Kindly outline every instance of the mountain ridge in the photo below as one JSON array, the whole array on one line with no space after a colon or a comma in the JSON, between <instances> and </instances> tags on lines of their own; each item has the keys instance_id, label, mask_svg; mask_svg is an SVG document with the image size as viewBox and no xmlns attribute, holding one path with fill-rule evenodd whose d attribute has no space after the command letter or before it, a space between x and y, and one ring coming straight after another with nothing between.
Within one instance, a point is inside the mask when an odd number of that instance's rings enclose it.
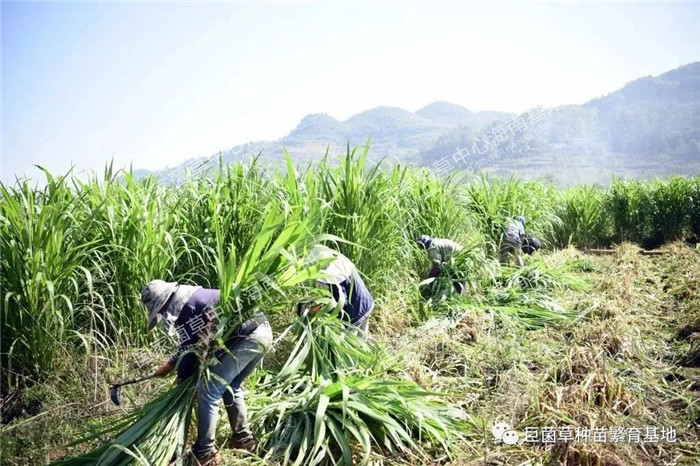
<instances>
[{"instance_id":1,"label":"mountain ridge","mask_svg":"<svg viewBox=\"0 0 700 466\"><path fill-rule=\"evenodd\" d=\"M274 140L250 142L212 156L195 159L203 161L221 156L226 163L259 154L262 161L270 163L280 160L284 147L298 164L316 160L328 150L333 154L343 152L348 144L362 144L370 137L372 159L389 158L428 167L450 158L458 148L472 147L475 141L491 141L491 151L499 150L501 155L484 164L477 163L478 157L470 160L469 165L500 176L514 175L526 179L546 179L562 184L574 182L603 182L613 174L634 178L639 178L676 173L700 173L700 62L694 62L655 76L645 76L634 80L617 90L579 105L563 105L566 112L547 124L546 129L510 138L518 144L506 154L493 138L494 132L511 122L523 122L527 115L487 110L477 112L445 100L434 101L412 112L398 107L380 105L358 113L342 121L326 113L307 114L287 135ZM154 173L166 177L182 168L175 168ZM554 109L545 109L551 119ZM463 163L451 169L464 169Z\"/></svg>"}]
</instances>

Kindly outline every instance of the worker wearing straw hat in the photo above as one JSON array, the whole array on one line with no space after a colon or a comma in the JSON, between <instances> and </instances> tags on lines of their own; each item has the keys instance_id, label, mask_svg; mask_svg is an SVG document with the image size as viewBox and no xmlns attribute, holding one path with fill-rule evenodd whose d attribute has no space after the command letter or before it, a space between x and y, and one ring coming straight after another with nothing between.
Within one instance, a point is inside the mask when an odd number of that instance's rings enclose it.
<instances>
[{"instance_id":1,"label":"worker wearing straw hat","mask_svg":"<svg viewBox=\"0 0 700 466\"><path fill-rule=\"evenodd\" d=\"M462 250L462 246L458 243L449 239L437 238L427 235L422 235L417 239L417 243L420 248L426 251L431 262L431 268L428 275L429 279L441 276L443 264L447 262L452 258L454 254ZM453 285L456 292L460 294L464 291L464 284L460 281L454 280Z\"/></svg>"},{"instance_id":2,"label":"worker wearing straw hat","mask_svg":"<svg viewBox=\"0 0 700 466\"><path fill-rule=\"evenodd\" d=\"M215 435L218 416L218 403L223 398L232 430L231 446L253 452L257 446L247 421L245 404L240 386L243 381L254 369L272 342L272 332L266 317L261 313L239 326L225 343L228 350L221 349L216 352L217 363L209 367L209 377L199 380L197 393L198 403L198 434L192 450L198 465L217 466L223 462L215 448ZM155 376L166 376L177 367L177 382L181 381L199 372L197 350L202 349L215 333L220 296L219 290L186 285L160 280L155 280L148 283L141 292L141 299L149 311L148 330L152 329L161 321L165 332L172 336L177 335L180 341L180 348L164 365L155 372Z\"/></svg>"},{"instance_id":3,"label":"worker wearing straw hat","mask_svg":"<svg viewBox=\"0 0 700 466\"><path fill-rule=\"evenodd\" d=\"M367 337L369 333L369 319L374 307L374 301L372 296L361 277L354 263L341 253L321 245L317 245L310 250L306 257L306 263L326 262L326 264L316 282L316 287L329 289L335 301L342 308L339 317L351 323L354 332L363 337ZM312 305L309 310L312 314L320 309L321 305ZM297 312L301 313L304 307L311 303L299 303Z\"/></svg>"}]
</instances>

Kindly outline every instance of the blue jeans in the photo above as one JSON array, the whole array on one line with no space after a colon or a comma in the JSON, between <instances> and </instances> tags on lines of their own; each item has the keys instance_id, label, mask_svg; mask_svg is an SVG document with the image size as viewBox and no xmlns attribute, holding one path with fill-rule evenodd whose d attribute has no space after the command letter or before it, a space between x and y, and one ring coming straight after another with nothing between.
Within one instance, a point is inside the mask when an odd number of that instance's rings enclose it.
<instances>
[{"instance_id":1,"label":"blue jeans","mask_svg":"<svg viewBox=\"0 0 700 466\"><path fill-rule=\"evenodd\" d=\"M350 330L352 332L360 336L365 339L369 336L369 332L368 327L369 319L373 309L368 312L357 322L354 325Z\"/></svg>"},{"instance_id":2,"label":"blue jeans","mask_svg":"<svg viewBox=\"0 0 700 466\"><path fill-rule=\"evenodd\" d=\"M207 456L215 451L215 437L219 411L218 403L223 396L234 436L237 441L253 438L246 417L246 409L241 388L241 382L252 372L267 350L272 342L272 333L269 323L265 322L247 337L238 339L229 349L232 354L225 354L216 365L210 367L211 376L207 380L201 379L198 384L198 434L197 439L192 448L193 453L200 458Z\"/></svg>"}]
</instances>

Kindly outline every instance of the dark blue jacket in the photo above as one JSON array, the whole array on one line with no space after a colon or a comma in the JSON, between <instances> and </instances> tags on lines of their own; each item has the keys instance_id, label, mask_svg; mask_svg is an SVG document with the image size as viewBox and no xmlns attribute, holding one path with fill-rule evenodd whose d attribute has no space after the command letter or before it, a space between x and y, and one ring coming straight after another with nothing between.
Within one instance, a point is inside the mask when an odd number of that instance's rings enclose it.
<instances>
[{"instance_id":1,"label":"dark blue jacket","mask_svg":"<svg viewBox=\"0 0 700 466\"><path fill-rule=\"evenodd\" d=\"M368 289L364 283L359 273L355 272L350 278L337 285L328 285L335 300L340 301L341 291L345 297L345 304L343 310L343 318L349 319L352 324L356 324L372 311L374 304L373 299Z\"/></svg>"},{"instance_id":2,"label":"dark blue jacket","mask_svg":"<svg viewBox=\"0 0 700 466\"><path fill-rule=\"evenodd\" d=\"M201 288L194 292L183 307L175 323L178 334L180 345L177 352L171 356L168 362L172 364L180 363L177 367L178 378L183 380L197 372L199 363L195 348L201 338L215 331L219 309L220 291L216 289L209 289ZM227 353L221 348L215 354L217 358L221 358ZM236 336L234 331L234 336L226 342L226 346L230 348L234 342Z\"/></svg>"}]
</instances>

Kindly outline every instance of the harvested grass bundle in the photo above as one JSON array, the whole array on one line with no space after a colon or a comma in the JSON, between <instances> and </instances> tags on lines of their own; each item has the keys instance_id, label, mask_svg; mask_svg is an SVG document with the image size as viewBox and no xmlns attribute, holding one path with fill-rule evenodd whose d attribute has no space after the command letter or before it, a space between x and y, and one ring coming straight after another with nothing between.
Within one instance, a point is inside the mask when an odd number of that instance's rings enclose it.
<instances>
[{"instance_id":1,"label":"harvested grass bundle","mask_svg":"<svg viewBox=\"0 0 700 466\"><path fill-rule=\"evenodd\" d=\"M301 373L308 374L314 379L321 377L328 379L333 379L339 374L345 374L354 372L369 373L386 369L390 366L389 358L379 347L365 340L354 333L347 331L347 324L336 317L338 310L327 306L310 319L308 315L296 321L292 330L296 337L295 344L283 367L276 376L276 380L283 384L286 377Z\"/></svg>"},{"instance_id":2,"label":"harvested grass bundle","mask_svg":"<svg viewBox=\"0 0 700 466\"><path fill-rule=\"evenodd\" d=\"M125 428L115 439L104 444L85 454L53 463L57 466L148 464L158 465L165 464L182 455L185 445L196 384L193 379L189 379L151 401L139 409L108 425L98 432L80 439L69 446L76 445L98 439L102 440Z\"/></svg>"},{"instance_id":3,"label":"harvested grass bundle","mask_svg":"<svg viewBox=\"0 0 700 466\"><path fill-rule=\"evenodd\" d=\"M547 326L556 326L569 323L576 318L577 313L565 309L546 293L536 291L527 293L523 293L508 288L501 290L493 291L482 301L475 304L490 311L513 316L527 329L535 329Z\"/></svg>"},{"instance_id":4,"label":"harvested grass bundle","mask_svg":"<svg viewBox=\"0 0 700 466\"><path fill-rule=\"evenodd\" d=\"M421 442L433 442L449 453L449 441L466 430L467 424L461 411L440 400L444 395L421 389L415 382L404 380L383 380L367 375L347 375L334 382L323 378L315 379L306 374L288 378L284 384L263 381L256 389L256 393L267 392L254 397L255 410L250 417L270 446L268 457L284 464L317 464L330 460L334 463L348 465L366 461L373 450L401 453L412 452L427 460Z\"/></svg>"},{"instance_id":5,"label":"harvested grass bundle","mask_svg":"<svg viewBox=\"0 0 700 466\"><path fill-rule=\"evenodd\" d=\"M420 284L426 287L425 296L429 296L428 300L420 306L418 316L422 321L433 315L462 316L466 307L515 316L528 330L550 325L560 325L572 321L578 314L574 311L566 310L552 297L553 293L571 289L582 290L587 288L587 283L563 271L547 267L542 261L536 260L522 268L500 267L500 274L496 273L498 265L484 257L484 248L472 247L460 252L443 268L443 272L438 278L425 280ZM453 284L456 280L467 285L461 296L455 294Z\"/></svg>"},{"instance_id":6,"label":"harvested grass bundle","mask_svg":"<svg viewBox=\"0 0 700 466\"><path fill-rule=\"evenodd\" d=\"M560 269L548 267L542 260L535 260L520 268L502 266L501 271L501 276L497 278L508 288L519 288L524 290L531 289L538 289L554 291L562 291L566 289L574 289L578 290L585 289L587 285L584 281L577 279L571 275Z\"/></svg>"},{"instance_id":7,"label":"harvested grass bundle","mask_svg":"<svg viewBox=\"0 0 700 466\"><path fill-rule=\"evenodd\" d=\"M311 319L304 317L296 323L296 345L286 363L278 373L267 375L251 384L255 393L251 407L251 421L268 447L267 458L287 464L318 464L329 460L337 464L354 464L360 454L366 460L373 450L385 450L396 453L417 454L425 459L422 443L433 443L449 453L448 441L467 432L469 427L468 416L445 401L445 395L426 390L409 380L382 380L382 376L395 360L375 345L367 342L351 332L329 310Z\"/></svg>"}]
</instances>

